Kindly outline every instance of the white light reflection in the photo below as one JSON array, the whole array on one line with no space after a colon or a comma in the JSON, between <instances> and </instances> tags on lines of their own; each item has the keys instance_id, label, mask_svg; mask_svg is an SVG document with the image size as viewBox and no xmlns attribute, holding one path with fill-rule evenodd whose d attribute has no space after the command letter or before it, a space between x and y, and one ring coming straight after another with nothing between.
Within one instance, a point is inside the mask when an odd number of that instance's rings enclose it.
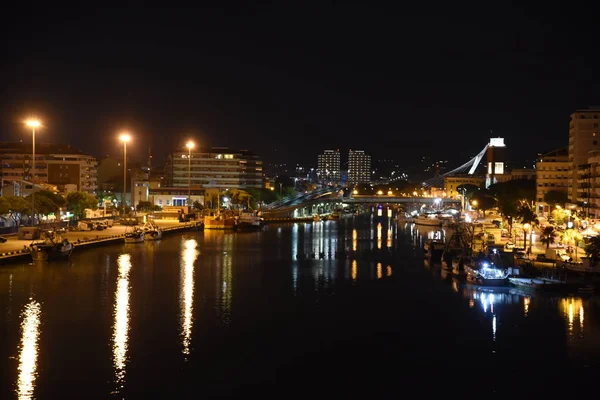
<instances>
[{"instance_id":1,"label":"white light reflection","mask_svg":"<svg viewBox=\"0 0 600 400\"><path fill-rule=\"evenodd\" d=\"M529 308L530 302L530 298L528 297L524 297L524 314L526 318L528 315Z\"/></svg>"},{"instance_id":2,"label":"white light reflection","mask_svg":"<svg viewBox=\"0 0 600 400\"><path fill-rule=\"evenodd\" d=\"M580 305L579 312L580 328L583 332L584 320L584 310L582 305Z\"/></svg>"},{"instance_id":3,"label":"white light reflection","mask_svg":"<svg viewBox=\"0 0 600 400\"><path fill-rule=\"evenodd\" d=\"M387 237L386 246L389 248L393 247L392 246L392 240L393 234L391 224L390 224L389 228L387 231Z\"/></svg>"},{"instance_id":4,"label":"white light reflection","mask_svg":"<svg viewBox=\"0 0 600 400\"><path fill-rule=\"evenodd\" d=\"M496 330L497 328L496 315L493 315L492 325L493 341L496 341Z\"/></svg>"},{"instance_id":5,"label":"white light reflection","mask_svg":"<svg viewBox=\"0 0 600 400\"><path fill-rule=\"evenodd\" d=\"M129 286L129 274L131 267L131 261L130 254L121 254L117 259L119 273L115 295L114 318L113 343L113 360L115 371L115 377L116 389L115 393L119 393L124 386L126 370L128 343L129 321L129 301L130 297Z\"/></svg>"},{"instance_id":6,"label":"white light reflection","mask_svg":"<svg viewBox=\"0 0 600 400\"><path fill-rule=\"evenodd\" d=\"M193 319L194 281L195 268L194 264L199 254L197 247L197 242L193 239L188 239L183 244L183 250L181 254L181 276L180 297L181 319L182 353L185 355L190 355L190 349Z\"/></svg>"},{"instance_id":7,"label":"white light reflection","mask_svg":"<svg viewBox=\"0 0 600 400\"><path fill-rule=\"evenodd\" d=\"M20 347L17 390L19 400L34 399L34 384L37 376L38 342L40 334L40 327L41 305L30 298L30 303L26 305L22 314L23 318L21 325L22 334Z\"/></svg>"}]
</instances>

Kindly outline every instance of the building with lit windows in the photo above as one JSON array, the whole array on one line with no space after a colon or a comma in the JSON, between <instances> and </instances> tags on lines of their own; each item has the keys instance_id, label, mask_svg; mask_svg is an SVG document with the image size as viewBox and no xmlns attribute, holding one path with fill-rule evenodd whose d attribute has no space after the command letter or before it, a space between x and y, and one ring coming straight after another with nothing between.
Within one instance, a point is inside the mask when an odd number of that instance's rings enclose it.
<instances>
[{"instance_id":1,"label":"building with lit windows","mask_svg":"<svg viewBox=\"0 0 600 400\"><path fill-rule=\"evenodd\" d=\"M318 155L317 170L317 178L320 183L329 184L329 183L336 184L340 181L341 177L341 170L340 153L339 149L335 150L325 150L323 154Z\"/></svg>"},{"instance_id":2,"label":"building with lit windows","mask_svg":"<svg viewBox=\"0 0 600 400\"><path fill-rule=\"evenodd\" d=\"M544 154L540 156L536 163L536 199L537 211L539 214L551 212L548 205L544 200L545 195L550 191L562 192L568 195L569 187L569 170L568 147L564 147Z\"/></svg>"},{"instance_id":3,"label":"building with lit windows","mask_svg":"<svg viewBox=\"0 0 600 400\"><path fill-rule=\"evenodd\" d=\"M351 185L362 183L367 183L371 181L371 157L362 150L349 150L348 163L348 184Z\"/></svg>"},{"instance_id":4,"label":"building with lit windows","mask_svg":"<svg viewBox=\"0 0 600 400\"><path fill-rule=\"evenodd\" d=\"M94 192L97 188L97 169L98 163L95 157L86 154L67 145L60 145L40 143L36 144L35 167L35 184L55 186L62 193L74 189L80 191ZM21 181L25 183L21 190L21 195L27 195L31 189L31 184L33 176L32 165L32 145L19 142L6 143L0 143L0 168L3 185L15 181Z\"/></svg>"},{"instance_id":5,"label":"building with lit windows","mask_svg":"<svg viewBox=\"0 0 600 400\"><path fill-rule=\"evenodd\" d=\"M588 163L589 153L594 150L600 150L600 108L591 108L578 110L571 114L569 125L569 139L568 152L569 174L569 191L568 196L570 204L581 206L579 199L579 166L583 165Z\"/></svg>"},{"instance_id":6,"label":"building with lit windows","mask_svg":"<svg viewBox=\"0 0 600 400\"><path fill-rule=\"evenodd\" d=\"M177 151L169 155L165 164L164 186L171 188L191 187L192 190L204 188L231 189L263 188L263 168L262 161L254 154L247 150L236 150L223 147L214 147L206 151L191 151L191 158L187 158L190 154L187 148Z\"/></svg>"},{"instance_id":7,"label":"building with lit windows","mask_svg":"<svg viewBox=\"0 0 600 400\"><path fill-rule=\"evenodd\" d=\"M491 138L486 152L487 170L485 187L487 188L491 185L503 180L498 176L505 175L505 151L506 147L503 138Z\"/></svg>"}]
</instances>

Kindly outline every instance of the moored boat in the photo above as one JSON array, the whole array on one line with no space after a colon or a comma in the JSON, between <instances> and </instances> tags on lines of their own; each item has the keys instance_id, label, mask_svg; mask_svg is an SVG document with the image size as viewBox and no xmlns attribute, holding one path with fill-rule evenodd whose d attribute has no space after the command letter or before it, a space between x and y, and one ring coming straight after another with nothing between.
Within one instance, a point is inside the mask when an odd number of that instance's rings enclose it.
<instances>
[{"instance_id":1,"label":"moored boat","mask_svg":"<svg viewBox=\"0 0 600 400\"><path fill-rule=\"evenodd\" d=\"M442 224L442 220L438 218L436 214L419 214L414 221L414 223L418 225L435 226L441 226Z\"/></svg>"},{"instance_id":2,"label":"moored boat","mask_svg":"<svg viewBox=\"0 0 600 400\"><path fill-rule=\"evenodd\" d=\"M440 262L445 248L445 244L443 241L434 239L429 239L424 242L424 256L429 259L433 262Z\"/></svg>"},{"instance_id":3,"label":"moored boat","mask_svg":"<svg viewBox=\"0 0 600 400\"><path fill-rule=\"evenodd\" d=\"M509 277L509 282L514 286L520 289L539 291L552 291L559 290L563 289L567 287L566 282L559 280L554 279L538 278L527 278Z\"/></svg>"},{"instance_id":4,"label":"moored boat","mask_svg":"<svg viewBox=\"0 0 600 400\"><path fill-rule=\"evenodd\" d=\"M465 271L467 275L467 281L485 286L506 286L509 282L508 280L509 272L507 268L503 268L486 258L477 259L472 265L465 265Z\"/></svg>"},{"instance_id":5,"label":"moored boat","mask_svg":"<svg viewBox=\"0 0 600 400\"><path fill-rule=\"evenodd\" d=\"M71 254L74 248L73 243L61 237L56 233L50 233L46 232L46 237L43 241L31 243L27 249L30 253L34 261L51 260L68 258Z\"/></svg>"},{"instance_id":6,"label":"moored boat","mask_svg":"<svg viewBox=\"0 0 600 400\"><path fill-rule=\"evenodd\" d=\"M124 239L125 243L139 243L144 242L145 238L145 231L137 227L132 231L124 233Z\"/></svg>"},{"instance_id":7,"label":"moored boat","mask_svg":"<svg viewBox=\"0 0 600 400\"><path fill-rule=\"evenodd\" d=\"M204 229L209 230L225 230L234 229L236 224L235 218L231 217L227 217L223 215L218 215L214 216L204 216Z\"/></svg>"},{"instance_id":8,"label":"moored boat","mask_svg":"<svg viewBox=\"0 0 600 400\"><path fill-rule=\"evenodd\" d=\"M235 226L236 230L257 230L261 229L263 225L263 221L259 214L254 212L241 212L236 219L236 224Z\"/></svg>"}]
</instances>

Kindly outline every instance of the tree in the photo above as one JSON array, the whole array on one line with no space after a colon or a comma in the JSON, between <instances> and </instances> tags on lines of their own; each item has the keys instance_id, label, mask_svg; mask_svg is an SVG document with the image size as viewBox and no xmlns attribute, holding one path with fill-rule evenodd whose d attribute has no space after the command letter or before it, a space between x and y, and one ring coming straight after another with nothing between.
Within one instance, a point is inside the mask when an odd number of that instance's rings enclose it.
<instances>
[{"instance_id":1,"label":"tree","mask_svg":"<svg viewBox=\"0 0 600 400\"><path fill-rule=\"evenodd\" d=\"M563 232L563 241L567 242L568 244L573 246L575 253L575 261L577 261L577 252L578 244L583 238L583 237L580 232L574 229L568 229Z\"/></svg>"},{"instance_id":2,"label":"tree","mask_svg":"<svg viewBox=\"0 0 600 400\"><path fill-rule=\"evenodd\" d=\"M586 256L590 257L591 265L595 266L600 260L600 236L596 236L589 239L588 243L585 248Z\"/></svg>"},{"instance_id":3,"label":"tree","mask_svg":"<svg viewBox=\"0 0 600 400\"><path fill-rule=\"evenodd\" d=\"M136 210L139 211L150 211L153 209L153 205L151 202L147 201L140 201L136 207Z\"/></svg>"},{"instance_id":4,"label":"tree","mask_svg":"<svg viewBox=\"0 0 600 400\"><path fill-rule=\"evenodd\" d=\"M81 218L85 217L85 209L92 209L94 210L98 208L98 201L96 197L87 192L72 192L67 194L66 198L67 206L68 210L72 212L77 218Z\"/></svg>"},{"instance_id":5,"label":"tree","mask_svg":"<svg viewBox=\"0 0 600 400\"><path fill-rule=\"evenodd\" d=\"M201 201L195 200L192 205L192 208L195 210L202 211L204 209L204 205L200 202Z\"/></svg>"},{"instance_id":6,"label":"tree","mask_svg":"<svg viewBox=\"0 0 600 400\"><path fill-rule=\"evenodd\" d=\"M565 205L568 200L567 192L558 191L556 190L552 190L545 193L543 199L551 208L554 208L557 204L564 208Z\"/></svg>"},{"instance_id":7,"label":"tree","mask_svg":"<svg viewBox=\"0 0 600 400\"><path fill-rule=\"evenodd\" d=\"M65 198L51 191L46 190L42 190L35 193L34 202L34 207L36 215L38 214L47 215L51 214L60 215L60 208L65 206L66 202ZM27 196L28 201L30 201L31 196Z\"/></svg>"},{"instance_id":8,"label":"tree","mask_svg":"<svg viewBox=\"0 0 600 400\"><path fill-rule=\"evenodd\" d=\"M492 195L498 199L502 198L511 201L519 202L520 200L525 199L530 203L535 201L536 193L536 184L535 180L521 179L511 180L494 184L489 187L488 190Z\"/></svg>"},{"instance_id":9,"label":"tree","mask_svg":"<svg viewBox=\"0 0 600 400\"><path fill-rule=\"evenodd\" d=\"M477 202L477 209L483 210L483 214L485 218L486 211L496 206L497 202L496 199L489 194L483 191L479 191L474 193L471 199Z\"/></svg>"},{"instance_id":10,"label":"tree","mask_svg":"<svg viewBox=\"0 0 600 400\"><path fill-rule=\"evenodd\" d=\"M31 209L31 203L22 197L12 196L7 196L5 197L0 197L0 214L4 215L8 214L11 219L17 224L17 220L21 220L22 215L27 214Z\"/></svg>"},{"instance_id":11,"label":"tree","mask_svg":"<svg viewBox=\"0 0 600 400\"><path fill-rule=\"evenodd\" d=\"M548 249L552 243L553 244L555 241L555 236L554 227L552 226L548 226L543 229L542 233L541 242L545 244L546 244L547 248Z\"/></svg>"}]
</instances>

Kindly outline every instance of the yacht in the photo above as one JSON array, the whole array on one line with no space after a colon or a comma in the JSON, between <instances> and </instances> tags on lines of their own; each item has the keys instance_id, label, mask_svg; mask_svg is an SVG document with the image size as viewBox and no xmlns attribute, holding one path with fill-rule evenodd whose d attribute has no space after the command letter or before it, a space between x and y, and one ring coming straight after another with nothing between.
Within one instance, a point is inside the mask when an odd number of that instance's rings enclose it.
<instances>
[{"instance_id":1,"label":"yacht","mask_svg":"<svg viewBox=\"0 0 600 400\"><path fill-rule=\"evenodd\" d=\"M419 225L436 226L442 226L442 220L438 218L439 217L435 214L419 214L414 220L415 224Z\"/></svg>"},{"instance_id":2,"label":"yacht","mask_svg":"<svg viewBox=\"0 0 600 400\"><path fill-rule=\"evenodd\" d=\"M464 265L464 268L467 275L467 280L470 282L486 286L504 286L509 283L508 279L509 273L508 269L494 263L488 258L481 258L476 260L470 265Z\"/></svg>"}]
</instances>

